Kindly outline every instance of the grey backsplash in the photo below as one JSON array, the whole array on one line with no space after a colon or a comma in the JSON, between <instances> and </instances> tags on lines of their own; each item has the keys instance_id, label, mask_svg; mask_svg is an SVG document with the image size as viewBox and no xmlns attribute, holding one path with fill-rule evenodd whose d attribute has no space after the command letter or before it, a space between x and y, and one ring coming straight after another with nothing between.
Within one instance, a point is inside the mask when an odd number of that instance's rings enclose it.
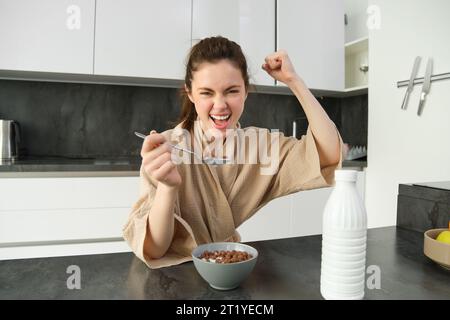
<instances>
[{"instance_id":1,"label":"grey backsplash","mask_svg":"<svg viewBox=\"0 0 450 320\"><path fill-rule=\"evenodd\" d=\"M0 80L0 119L10 119L18 121L22 128L22 156L106 157L138 157L142 141L133 135L133 131L149 132L152 128L159 132L169 129L179 116L180 104L178 89L170 88L47 82L6 80ZM306 132L307 124L305 115L298 101L294 96L252 93L248 97L241 120L242 127L253 126L278 129L288 135L292 135L292 122L296 119L298 137ZM344 142L354 145L367 145L367 110L368 102L367 95L348 98L322 98L318 99L330 117L338 127Z\"/></svg>"}]
</instances>

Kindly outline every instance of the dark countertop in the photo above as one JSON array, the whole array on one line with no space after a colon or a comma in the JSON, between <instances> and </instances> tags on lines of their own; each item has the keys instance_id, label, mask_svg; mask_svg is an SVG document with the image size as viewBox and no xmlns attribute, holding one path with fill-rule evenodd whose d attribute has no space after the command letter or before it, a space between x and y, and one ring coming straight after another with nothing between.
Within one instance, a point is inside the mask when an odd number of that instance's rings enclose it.
<instances>
[{"instance_id":1,"label":"dark countertop","mask_svg":"<svg viewBox=\"0 0 450 320\"><path fill-rule=\"evenodd\" d=\"M141 157L126 157L104 158L75 158L53 157L32 157L25 159L17 160L13 162L0 162L0 172L59 172L82 171L139 171L141 162Z\"/></svg>"},{"instance_id":2,"label":"dark countertop","mask_svg":"<svg viewBox=\"0 0 450 320\"><path fill-rule=\"evenodd\" d=\"M450 181L435 181L437 182L433 182L415 183L411 185L418 186L422 186L431 188L435 189L444 190L450 190Z\"/></svg>"},{"instance_id":3,"label":"dark countertop","mask_svg":"<svg viewBox=\"0 0 450 320\"><path fill-rule=\"evenodd\" d=\"M35 157L21 160L17 160L13 162L7 161L0 162L0 172L60 172L83 171L134 171L139 172L141 161L141 157L94 158L76 159L78 158L50 157ZM343 163L343 167L358 167L363 168L367 166L367 162L354 160L350 161L346 160Z\"/></svg>"},{"instance_id":4,"label":"dark countertop","mask_svg":"<svg viewBox=\"0 0 450 320\"><path fill-rule=\"evenodd\" d=\"M0 261L0 299L321 299L320 288L321 235L249 243L259 251L259 257L254 270L249 277L239 288L229 291L218 291L211 288L197 273L192 262L185 263L177 266L153 270L149 269L131 253L125 253ZM381 289L366 289L365 299L450 299L450 272L437 265L423 255L423 234L417 232L394 227L388 227L368 230L367 266L378 265L381 271ZM78 265L81 271L81 289L68 290L66 283L70 275L66 271L69 265Z\"/></svg>"},{"instance_id":5,"label":"dark countertop","mask_svg":"<svg viewBox=\"0 0 450 320\"><path fill-rule=\"evenodd\" d=\"M367 160L344 160L342 164L343 167L355 167L366 168L367 166Z\"/></svg>"}]
</instances>

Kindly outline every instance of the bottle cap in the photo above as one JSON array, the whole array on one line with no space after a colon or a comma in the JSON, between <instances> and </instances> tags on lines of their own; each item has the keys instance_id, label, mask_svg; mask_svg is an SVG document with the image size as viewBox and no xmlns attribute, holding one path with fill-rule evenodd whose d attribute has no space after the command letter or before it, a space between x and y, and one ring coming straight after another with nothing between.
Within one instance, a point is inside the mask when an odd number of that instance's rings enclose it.
<instances>
[{"instance_id":1,"label":"bottle cap","mask_svg":"<svg viewBox=\"0 0 450 320\"><path fill-rule=\"evenodd\" d=\"M355 170L335 170L335 180L338 181L356 181L357 179L357 171Z\"/></svg>"}]
</instances>

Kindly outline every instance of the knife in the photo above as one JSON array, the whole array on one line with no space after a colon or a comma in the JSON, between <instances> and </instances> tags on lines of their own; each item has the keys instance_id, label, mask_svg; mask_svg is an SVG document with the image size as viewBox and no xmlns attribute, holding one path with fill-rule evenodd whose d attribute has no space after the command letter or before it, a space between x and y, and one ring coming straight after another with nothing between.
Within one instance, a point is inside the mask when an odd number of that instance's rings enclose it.
<instances>
[{"instance_id":1,"label":"knife","mask_svg":"<svg viewBox=\"0 0 450 320\"><path fill-rule=\"evenodd\" d=\"M419 117L422 113L423 109L426 98L430 90L431 82L431 78L433 66L433 62L432 58L429 58L427 65L422 89L418 111L418 115Z\"/></svg>"},{"instance_id":2,"label":"knife","mask_svg":"<svg viewBox=\"0 0 450 320\"><path fill-rule=\"evenodd\" d=\"M419 56L418 55L415 59L415 60L410 78L406 92L404 98L401 108L401 109L406 110L410 93L412 92L414 84L414 79L416 78L419 66L421 61L421 57Z\"/></svg>"}]
</instances>

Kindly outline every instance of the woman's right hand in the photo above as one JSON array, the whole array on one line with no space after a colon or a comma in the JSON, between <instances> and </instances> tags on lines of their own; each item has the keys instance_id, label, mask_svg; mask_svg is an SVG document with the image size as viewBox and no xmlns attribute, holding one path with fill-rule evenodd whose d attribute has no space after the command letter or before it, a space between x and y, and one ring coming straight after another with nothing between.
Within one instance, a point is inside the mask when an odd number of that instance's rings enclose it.
<instances>
[{"instance_id":1,"label":"woman's right hand","mask_svg":"<svg viewBox=\"0 0 450 320\"><path fill-rule=\"evenodd\" d=\"M157 133L153 129L145 139L141 150L142 164L146 173L155 180L169 187L177 187L181 185L182 180L176 166L171 160L172 148L166 141L165 137L161 134Z\"/></svg>"}]
</instances>

